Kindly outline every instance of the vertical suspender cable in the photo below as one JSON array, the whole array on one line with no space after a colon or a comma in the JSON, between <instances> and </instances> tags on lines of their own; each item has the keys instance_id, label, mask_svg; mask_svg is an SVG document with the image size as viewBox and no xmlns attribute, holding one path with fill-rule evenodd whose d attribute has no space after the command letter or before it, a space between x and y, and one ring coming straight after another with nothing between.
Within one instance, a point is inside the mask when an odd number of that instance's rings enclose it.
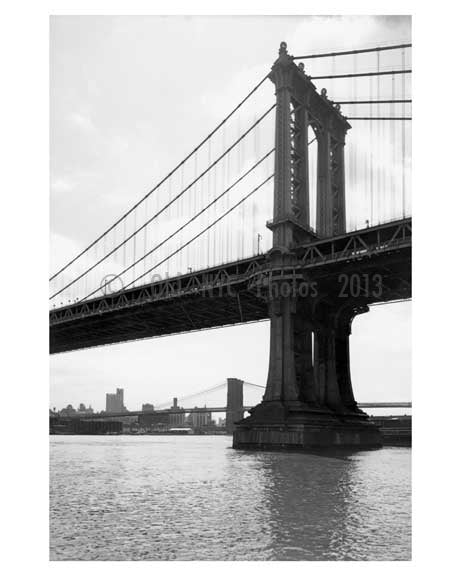
<instances>
[{"instance_id":1,"label":"vertical suspender cable","mask_svg":"<svg viewBox=\"0 0 461 576\"><path fill-rule=\"evenodd\" d=\"M396 163L396 146L395 123L391 121L391 128L390 126L391 134L392 160L390 172L391 203L391 216L393 219L396 214L395 189L395 174L394 174ZM395 76L393 75L391 76L392 86L392 101L395 100ZM395 111L395 104L391 103L390 115L394 117Z\"/></svg>"},{"instance_id":2,"label":"vertical suspender cable","mask_svg":"<svg viewBox=\"0 0 461 576\"><path fill-rule=\"evenodd\" d=\"M382 123L378 121L377 130L377 160L376 164L377 168L377 201L376 203L377 219L379 225L381 218L381 196L382 192L381 185L381 160L382 144L381 140L382 134ZM377 76L377 100L381 99L380 98L380 76ZM377 67L378 73L380 70L380 53L379 51L376 53L377 57ZM378 104L378 117L381 110L381 106L382 105Z\"/></svg>"},{"instance_id":3,"label":"vertical suspender cable","mask_svg":"<svg viewBox=\"0 0 461 576\"><path fill-rule=\"evenodd\" d=\"M210 251L210 234L208 233L206 234L207 254L207 265L209 268L211 264ZM209 201L211 192L211 184L210 180L211 176L211 172L209 171L207 179L207 202ZM211 146L209 142L208 149L208 165L212 164L211 163ZM207 224L211 223L210 222L210 214L208 214Z\"/></svg>"},{"instance_id":4,"label":"vertical suspender cable","mask_svg":"<svg viewBox=\"0 0 461 576\"><path fill-rule=\"evenodd\" d=\"M133 260L135 263L136 259L136 236L133 236ZM134 230L136 230L136 208L133 213L134 219ZM134 266L133 269L133 277L136 278L136 266Z\"/></svg>"},{"instance_id":5,"label":"vertical suspender cable","mask_svg":"<svg viewBox=\"0 0 461 576\"><path fill-rule=\"evenodd\" d=\"M144 255L147 251L147 233L148 227L147 225L144 229ZM148 217L148 200L146 200L145 205L145 221L147 221ZM144 273L146 270L147 259L144 259Z\"/></svg>"},{"instance_id":6,"label":"vertical suspender cable","mask_svg":"<svg viewBox=\"0 0 461 576\"><path fill-rule=\"evenodd\" d=\"M373 206L373 197L374 193L373 182L373 122L369 121L369 137L370 163L369 167L370 187L371 206L370 219L370 225L373 225L374 221ZM373 98L373 92L372 77L370 77L370 100L374 99ZM370 103L370 118L372 114L372 108Z\"/></svg>"},{"instance_id":7,"label":"vertical suspender cable","mask_svg":"<svg viewBox=\"0 0 461 576\"><path fill-rule=\"evenodd\" d=\"M405 161L406 145L405 138L406 123L403 121L401 122L402 126L402 217L405 217L406 210L405 203ZM402 88L403 86L402 95L402 99L405 100L406 88L405 84L406 80L405 75L402 75ZM402 66L405 66L405 51L406 50L402 49ZM404 117L405 108L405 104L402 102L402 117Z\"/></svg>"}]
</instances>

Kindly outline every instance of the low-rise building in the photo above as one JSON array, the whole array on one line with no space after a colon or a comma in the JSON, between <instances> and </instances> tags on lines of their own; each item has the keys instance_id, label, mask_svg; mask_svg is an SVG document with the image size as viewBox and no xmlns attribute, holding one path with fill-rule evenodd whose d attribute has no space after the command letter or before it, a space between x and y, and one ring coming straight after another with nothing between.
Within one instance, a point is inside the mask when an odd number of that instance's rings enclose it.
<instances>
[{"instance_id":1,"label":"low-rise building","mask_svg":"<svg viewBox=\"0 0 461 576\"><path fill-rule=\"evenodd\" d=\"M70 403L67 407L59 411L59 415L61 416L68 417L73 416L77 414L77 412Z\"/></svg>"},{"instance_id":2,"label":"low-rise building","mask_svg":"<svg viewBox=\"0 0 461 576\"><path fill-rule=\"evenodd\" d=\"M193 427L191 428L198 429L203 428L212 425L212 411L198 411L196 412L191 412L187 419L188 423Z\"/></svg>"}]
</instances>

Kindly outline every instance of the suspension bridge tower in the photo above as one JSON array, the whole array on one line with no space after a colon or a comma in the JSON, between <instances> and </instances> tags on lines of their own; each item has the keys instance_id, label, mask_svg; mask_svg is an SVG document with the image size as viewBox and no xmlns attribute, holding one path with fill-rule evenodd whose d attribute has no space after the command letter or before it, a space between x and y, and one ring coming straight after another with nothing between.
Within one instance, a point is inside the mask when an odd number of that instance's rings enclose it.
<instances>
[{"instance_id":1,"label":"suspension bridge tower","mask_svg":"<svg viewBox=\"0 0 461 576\"><path fill-rule=\"evenodd\" d=\"M273 220L267 225L273 231L273 245L267 256L267 268L271 274L262 275L259 289L269 308L270 326L270 354L267 384L262 402L250 411L250 416L236 423L233 439L234 448L257 449L304 449L333 446L356 447L375 447L381 444L379 431L355 402L350 378L349 355L349 338L351 323L355 315L367 311L366 307L359 308L354 301L346 299L340 302L328 294L303 289L309 279L299 265L296 247L324 237L340 235L346 231L344 149L346 134L350 126L337 105L329 100L324 90L319 93L301 64L297 66L287 51L287 45L282 41L278 58L272 67L269 77L275 86L276 101L275 163ZM315 231L310 227L308 141L308 125L313 129L317 142L316 217Z\"/></svg>"},{"instance_id":2,"label":"suspension bridge tower","mask_svg":"<svg viewBox=\"0 0 461 576\"><path fill-rule=\"evenodd\" d=\"M241 420L244 414L243 405L243 381L235 378L227 378L227 392L226 429L227 433L232 434L235 428L235 422Z\"/></svg>"}]
</instances>

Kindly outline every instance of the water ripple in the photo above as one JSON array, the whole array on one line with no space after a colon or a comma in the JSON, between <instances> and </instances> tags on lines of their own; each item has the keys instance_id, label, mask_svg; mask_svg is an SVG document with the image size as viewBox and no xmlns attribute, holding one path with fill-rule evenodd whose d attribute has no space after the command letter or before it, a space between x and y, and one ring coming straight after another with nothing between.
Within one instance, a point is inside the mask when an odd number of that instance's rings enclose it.
<instances>
[{"instance_id":1,"label":"water ripple","mask_svg":"<svg viewBox=\"0 0 461 576\"><path fill-rule=\"evenodd\" d=\"M338 458L301 454L240 452L230 449L231 438L216 436L173 437L125 436L95 437L64 436L51 438L50 473L50 556L52 560L409 560L411 556L411 451L406 448L389 448Z\"/></svg>"}]
</instances>

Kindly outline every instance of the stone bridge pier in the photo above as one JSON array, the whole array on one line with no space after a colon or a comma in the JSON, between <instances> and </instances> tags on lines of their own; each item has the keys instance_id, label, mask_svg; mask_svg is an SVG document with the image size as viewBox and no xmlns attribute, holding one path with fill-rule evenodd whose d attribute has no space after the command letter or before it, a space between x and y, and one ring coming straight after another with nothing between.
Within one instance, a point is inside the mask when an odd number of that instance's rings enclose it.
<instances>
[{"instance_id":1,"label":"stone bridge pier","mask_svg":"<svg viewBox=\"0 0 461 576\"><path fill-rule=\"evenodd\" d=\"M352 321L355 315L367 310L353 308L341 309L324 306L315 313L307 312L304 301L294 298L279 298L269 302L271 323L269 370L266 389L262 402L249 411L251 415L235 424L233 448L262 449L309 449L333 447L362 448L372 448L381 446L380 430L368 421L368 417L357 405L353 392L350 370L349 340Z\"/></svg>"},{"instance_id":2,"label":"stone bridge pier","mask_svg":"<svg viewBox=\"0 0 461 576\"><path fill-rule=\"evenodd\" d=\"M307 245L319 238L339 236L346 232L344 147L347 132L351 127L336 105L328 97L325 89L319 93L301 63L297 66L287 51L287 43L281 42L278 58L272 67L269 77L275 85L276 103L274 198L273 220L267 224L273 234L273 245L267 256L266 270L255 284L258 295L267 302L270 321L270 355L266 391L261 403L250 411L250 416L238 422L234 431L233 448L272 449L306 449L342 446L361 448L377 447L381 444L380 433L368 420L368 416L357 407L352 388L349 363L349 339L351 323L355 315L368 309L356 298L337 298L330 285L321 293L307 293L301 289L308 279L295 250L301 245ZM308 130L314 131L317 150L317 180L309 183L309 153ZM315 229L310 225L309 186L316 186L316 214Z\"/></svg>"}]
</instances>

